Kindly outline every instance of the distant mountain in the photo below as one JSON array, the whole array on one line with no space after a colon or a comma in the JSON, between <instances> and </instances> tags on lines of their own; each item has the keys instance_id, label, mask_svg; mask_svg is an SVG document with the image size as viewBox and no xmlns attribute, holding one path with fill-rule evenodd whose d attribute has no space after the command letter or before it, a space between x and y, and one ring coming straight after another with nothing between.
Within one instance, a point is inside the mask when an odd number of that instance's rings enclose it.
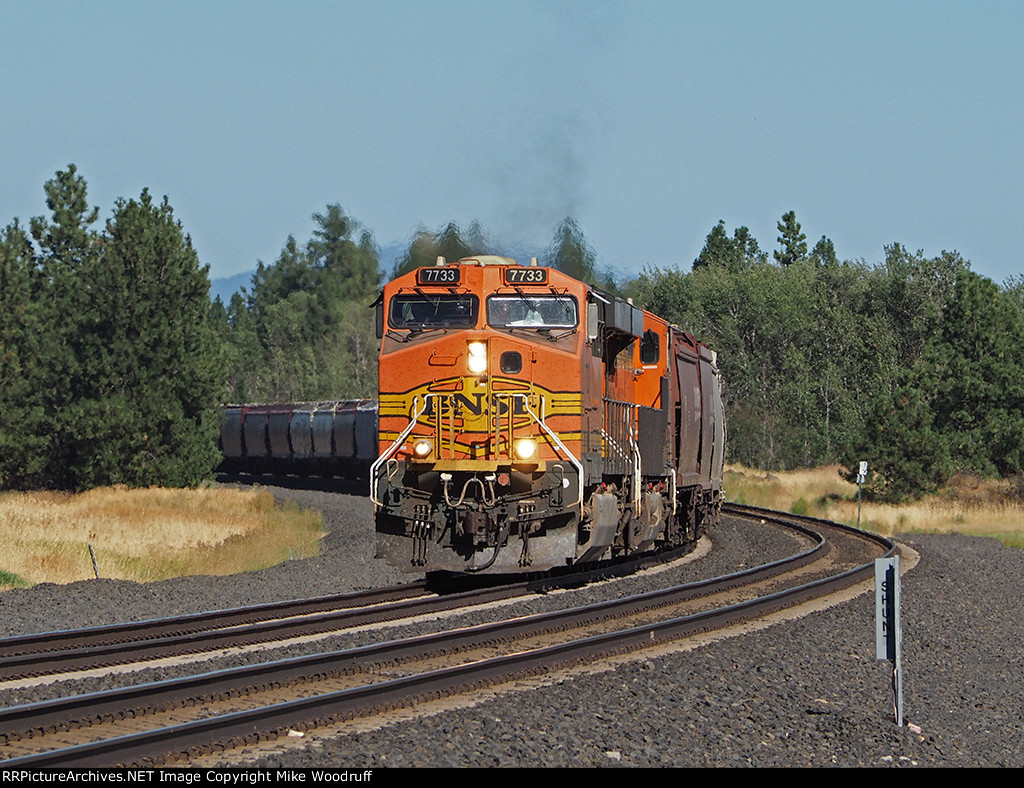
<instances>
[{"instance_id":1,"label":"distant mountain","mask_svg":"<svg viewBox=\"0 0 1024 788\"><path fill-rule=\"evenodd\" d=\"M381 247L379 257L380 268L383 272L385 281L389 278L396 262L409 248L409 241L405 240L388 244Z\"/></svg>"},{"instance_id":2,"label":"distant mountain","mask_svg":"<svg viewBox=\"0 0 1024 788\"><path fill-rule=\"evenodd\" d=\"M232 295L243 287L248 287L251 283L252 277L255 271L251 270L228 277L211 279L210 296L211 301L215 300L218 295L226 307L229 303Z\"/></svg>"}]
</instances>

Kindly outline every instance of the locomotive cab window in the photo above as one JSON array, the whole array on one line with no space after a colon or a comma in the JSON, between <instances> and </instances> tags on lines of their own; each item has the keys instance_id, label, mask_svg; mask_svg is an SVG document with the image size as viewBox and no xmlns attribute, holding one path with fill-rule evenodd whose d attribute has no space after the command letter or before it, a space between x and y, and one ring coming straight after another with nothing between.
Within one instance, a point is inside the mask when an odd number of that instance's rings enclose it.
<instances>
[{"instance_id":1,"label":"locomotive cab window","mask_svg":"<svg viewBox=\"0 0 1024 788\"><path fill-rule=\"evenodd\" d=\"M507 327L562 329L575 328L578 323L577 304L575 299L569 296L549 295L538 295L532 293L521 295L495 295L487 298L487 322L492 326L500 328Z\"/></svg>"},{"instance_id":2,"label":"locomotive cab window","mask_svg":"<svg viewBox=\"0 0 1024 788\"><path fill-rule=\"evenodd\" d=\"M647 365L654 365L658 363L660 359L660 343L659 336L652 330L646 330L643 335L640 344L640 359L642 364Z\"/></svg>"},{"instance_id":3,"label":"locomotive cab window","mask_svg":"<svg viewBox=\"0 0 1024 788\"><path fill-rule=\"evenodd\" d=\"M458 294L400 294L392 298L389 311L389 327L403 329L452 328L472 328L476 325L479 308L479 301L476 295Z\"/></svg>"}]
</instances>

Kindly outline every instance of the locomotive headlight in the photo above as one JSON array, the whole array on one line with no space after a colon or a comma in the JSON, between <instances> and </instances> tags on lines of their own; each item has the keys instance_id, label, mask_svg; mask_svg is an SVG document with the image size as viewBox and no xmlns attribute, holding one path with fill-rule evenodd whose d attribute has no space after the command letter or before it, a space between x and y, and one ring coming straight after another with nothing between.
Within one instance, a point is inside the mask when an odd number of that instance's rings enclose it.
<instances>
[{"instance_id":1,"label":"locomotive headlight","mask_svg":"<svg viewBox=\"0 0 1024 788\"><path fill-rule=\"evenodd\" d=\"M476 374L484 374L487 370L487 358L486 353L487 347L485 342L476 341L468 343L468 368L471 373Z\"/></svg>"},{"instance_id":2,"label":"locomotive headlight","mask_svg":"<svg viewBox=\"0 0 1024 788\"><path fill-rule=\"evenodd\" d=\"M417 439L412 446L413 453L417 459L424 459L430 456L433 450L433 446L431 441L426 439Z\"/></svg>"},{"instance_id":3,"label":"locomotive headlight","mask_svg":"<svg viewBox=\"0 0 1024 788\"><path fill-rule=\"evenodd\" d=\"M524 438L516 441L514 447L514 453L516 457L521 460L529 460L536 456L537 449L537 445L535 440L528 438Z\"/></svg>"}]
</instances>

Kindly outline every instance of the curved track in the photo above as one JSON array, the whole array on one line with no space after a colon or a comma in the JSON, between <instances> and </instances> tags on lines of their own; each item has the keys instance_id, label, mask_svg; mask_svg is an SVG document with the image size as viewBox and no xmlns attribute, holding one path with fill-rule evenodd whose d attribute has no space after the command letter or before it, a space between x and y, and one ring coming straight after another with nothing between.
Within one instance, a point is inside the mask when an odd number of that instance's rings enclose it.
<instances>
[{"instance_id":1,"label":"curved track","mask_svg":"<svg viewBox=\"0 0 1024 788\"><path fill-rule=\"evenodd\" d=\"M734 506L731 513L763 521L768 526L793 528L805 535L811 547L783 560L730 575L607 602L347 650L9 709L0 713L0 749L6 767L147 763L193 757L220 742L238 743L276 736L289 729L302 729L419 703L425 699L457 693L664 643L747 619L758 617L869 579L873 572L872 559L895 549L890 541L834 524Z\"/></svg>"},{"instance_id":2,"label":"curved track","mask_svg":"<svg viewBox=\"0 0 1024 788\"><path fill-rule=\"evenodd\" d=\"M604 564L584 571L552 572L500 584L494 577L472 578L440 578L381 589L300 600L294 600L176 617L75 630L57 631L0 639L0 683L21 679L62 675L118 665L135 665L151 660L204 653L259 644L278 644L288 640L340 632L366 625L436 614L629 574L687 553L690 547L663 554Z\"/></svg>"}]
</instances>

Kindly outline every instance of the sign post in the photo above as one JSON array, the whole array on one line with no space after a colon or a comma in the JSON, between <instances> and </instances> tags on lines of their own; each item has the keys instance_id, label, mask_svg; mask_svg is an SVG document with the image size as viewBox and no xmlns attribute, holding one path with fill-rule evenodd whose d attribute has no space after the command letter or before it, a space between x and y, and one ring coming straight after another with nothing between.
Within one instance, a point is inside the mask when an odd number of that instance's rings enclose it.
<instances>
[{"instance_id":1,"label":"sign post","mask_svg":"<svg viewBox=\"0 0 1024 788\"><path fill-rule=\"evenodd\" d=\"M902 646L902 633L900 613L900 600L901 590L899 560L899 555L875 560L876 646L876 660L889 659L893 665L892 682L894 701L895 723L900 727L904 725L901 666Z\"/></svg>"},{"instance_id":2,"label":"sign post","mask_svg":"<svg viewBox=\"0 0 1024 788\"><path fill-rule=\"evenodd\" d=\"M857 526L860 530L861 512L861 488L866 479L868 468L868 463L865 461L860 461L857 479L858 489L858 511Z\"/></svg>"}]
</instances>

